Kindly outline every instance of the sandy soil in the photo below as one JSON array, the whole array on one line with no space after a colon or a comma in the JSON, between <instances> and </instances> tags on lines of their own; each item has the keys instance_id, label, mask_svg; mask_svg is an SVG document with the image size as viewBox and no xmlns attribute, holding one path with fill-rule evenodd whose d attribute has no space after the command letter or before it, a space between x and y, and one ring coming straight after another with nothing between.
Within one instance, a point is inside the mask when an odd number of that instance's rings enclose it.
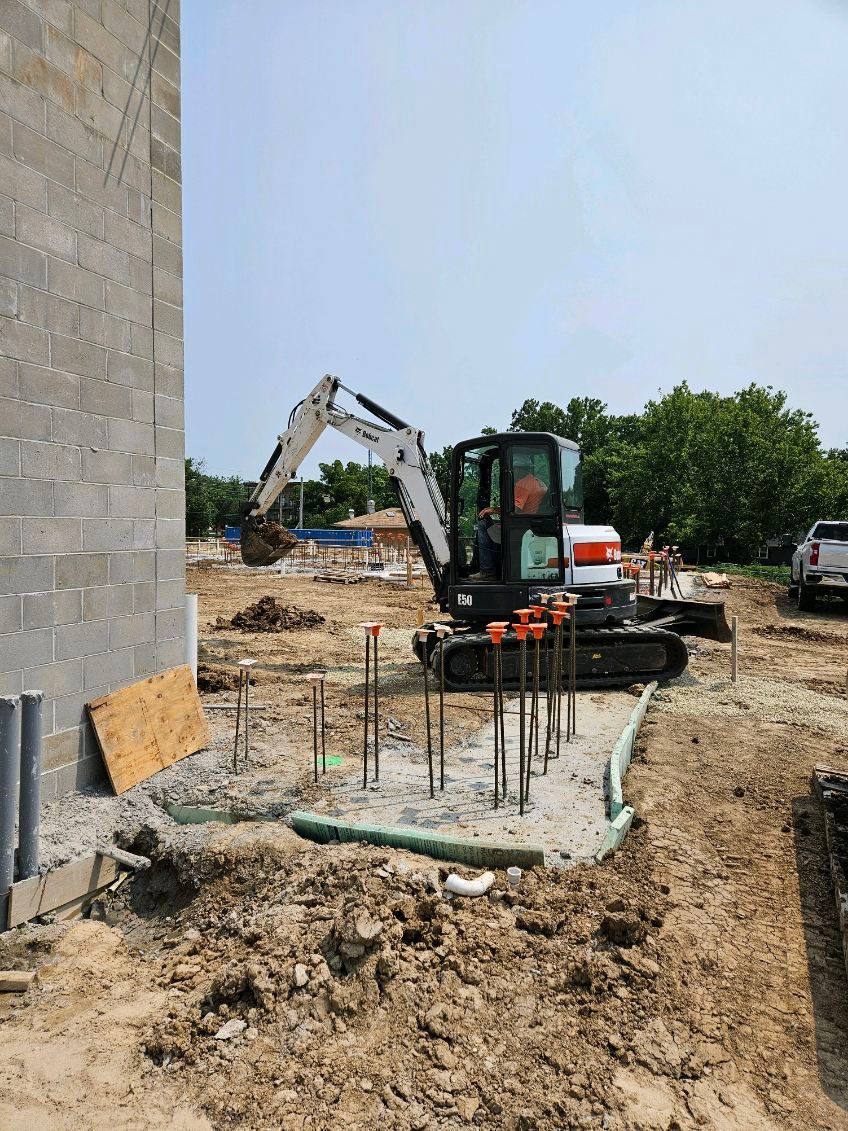
<instances>
[{"instance_id":1,"label":"sandy soil","mask_svg":"<svg viewBox=\"0 0 848 1131\"><path fill-rule=\"evenodd\" d=\"M0 942L1 965L40 968L40 982L25 995L0 1002L0 1126L67 1127L396 1128L807 1128L848 1128L848 994L820 817L808 780L814 762L848 765L842 718L848 657L848 614L842 604L801 615L773 585L735 580L725 599L742 626L741 682L728 689L729 647L700 641L687 675L650 710L624 790L639 816L623 850L603 865L526 873L518 892L508 891L501 875L487 900L445 902L435 890L445 872L426 859L359 846L309 847L278 825L206 826L203 836L161 826L136 845L154 856L156 867L98 912L106 921L28 928ZM378 583L346 588L220 571L197 575L202 624L230 616L265 593L328 616L322 629L264 637L226 633L205 640L206 656L224 666L249 651L263 663L257 697L271 704L256 742L278 771L307 776L300 750L311 742L311 701L301 675L318 663L328 665L334 753L359 748L362 638L355 623L373 616L386 622L385 665L392 714L422 741L421 701L407 639L420 595ZM456 738L478 724L473 696L456 696L448 721ZM769 711L755 709L767 687Z\"/></svg>"}]
</instances>

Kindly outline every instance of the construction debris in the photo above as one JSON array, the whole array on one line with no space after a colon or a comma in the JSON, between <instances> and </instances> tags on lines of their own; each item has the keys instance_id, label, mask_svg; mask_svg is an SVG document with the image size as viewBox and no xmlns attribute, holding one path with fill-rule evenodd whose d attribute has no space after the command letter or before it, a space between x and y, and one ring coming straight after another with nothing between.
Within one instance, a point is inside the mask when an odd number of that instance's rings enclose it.
<instances>
[{"instance_id":1,"label":"construction debris","mask_svg":"<svg viewBox=\"0 0 848 1131\"><path fill-rule=\"evenodd\" d=\"M0 993L24 993L33 983L37 976L36 971L0 970Z\"/></svg>"},{"instance_id":2,"label":"construction debris","mask_svg":"<svg viewBox=\"0 0 848 1131\"><path fill-rule=\"evenodd\" d=\"M712 589L729 589L731 585L729 577L726 573L718 573L713 571L709 571L698 575L703 585Z\"/></svg>"},{"instance_id":3,"label":"construction debris","mask_svg":"<svg viewBox=\"0 0 848 1131\"><path fill-rule=\"evenodd\" d=\"M325 623L327 618L317 612L279 604L273 595L262 596L256 603L238 612L228 621L219 616L212 626L213 631L235 627L245 632L262 632L273 633L305 628L316 627Z\"/></svg>"}]
</instances>

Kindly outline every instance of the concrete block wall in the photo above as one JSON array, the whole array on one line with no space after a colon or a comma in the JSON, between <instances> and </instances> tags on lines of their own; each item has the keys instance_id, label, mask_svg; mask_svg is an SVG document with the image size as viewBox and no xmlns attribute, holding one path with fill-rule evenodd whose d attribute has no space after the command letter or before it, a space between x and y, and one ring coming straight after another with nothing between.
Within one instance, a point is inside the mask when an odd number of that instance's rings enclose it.
<instances>
[{"instance_id":1,"label":"concrete block wall","mask_svg":"<svg viewBox=\"0 0 848 1131\"><path fill-rule=\"evenodd\" d=\"M83 710L86 701L184 659L184 457L180 118L179 0L0 0L0 694L42 687L46 694L44 787L51 797L100 778L104 769Z\"/></svg>"}]
</instances>

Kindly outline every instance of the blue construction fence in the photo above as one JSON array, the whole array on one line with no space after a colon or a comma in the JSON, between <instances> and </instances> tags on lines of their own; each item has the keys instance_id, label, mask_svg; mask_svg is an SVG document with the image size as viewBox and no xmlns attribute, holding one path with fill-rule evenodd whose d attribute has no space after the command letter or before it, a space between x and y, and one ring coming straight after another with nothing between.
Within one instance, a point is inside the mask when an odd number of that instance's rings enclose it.
<instances>
[{"instance_id":1,"label":"blue construction fence","mask_svg":"<svg viewBox=\"0 0 848 1131\"><path fill-rule=\"evenodd\" d=\"M374 542L372 530L320 529L296 528L289 528L290 532L300 541L313 541L318 544L346 547L371 548ZM240 526L225 526L224 537L227 541L240 541Z\"/></svg>"}]
</instances>

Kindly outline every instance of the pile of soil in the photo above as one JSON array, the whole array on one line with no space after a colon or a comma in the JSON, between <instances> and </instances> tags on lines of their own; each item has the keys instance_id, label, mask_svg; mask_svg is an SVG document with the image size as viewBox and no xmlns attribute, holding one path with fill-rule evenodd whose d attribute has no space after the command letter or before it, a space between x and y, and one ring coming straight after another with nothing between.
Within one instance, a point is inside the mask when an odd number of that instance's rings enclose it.
<instances>
[{"instance_id":1,"label":"pile of soil","mask_svg":"<svg viewBox=\"0 0 848 1131\"><path fill-rule=\"evenodd\" d=\"M213 626L214 630L234 627L246 632L263 632L274 633L297 629L317 627L325 623L327 618L313 610L307 610L294 606L287 606L279 604L274 596L266 595L237 613L228 621L219 616Z\"/></svg>"},{"instance_id":2,"label":"pile of soil","mask_svg":"<svg viewBox=\"0 0 848 1131\"><path fill-rule=\"evenodd\" d=\"M238 672L218 667L214 667L204 664L198 665L197 682L198 691L204 693L215 693L232 690L237 690L239 678Z\"/></svg>"},{"instance_id":3,"label":"pile of soil","mask_svg":"<svg viewBox=\"0 0 848 1131\"><path fill-rule=\"evenodd\" d=\"M754 626L752 630L754 634L767 638L794 640L834 644L844 644L844 639L833 633L823 632L798 625L786 625L764 624Z\"/></svg>"},{"instance_id":4,"label":"pile of soil","mask_svg":"<svg viewBox=\"0 0 848 1131\"><path fill-rule=\"evenodd\" d=\"M241 531L241 549L243 561L252 566L269 565L291 553L298 541L295 535L285 528L268 520L254 526L245 521Z\"/></svg>"}]
</instances>

